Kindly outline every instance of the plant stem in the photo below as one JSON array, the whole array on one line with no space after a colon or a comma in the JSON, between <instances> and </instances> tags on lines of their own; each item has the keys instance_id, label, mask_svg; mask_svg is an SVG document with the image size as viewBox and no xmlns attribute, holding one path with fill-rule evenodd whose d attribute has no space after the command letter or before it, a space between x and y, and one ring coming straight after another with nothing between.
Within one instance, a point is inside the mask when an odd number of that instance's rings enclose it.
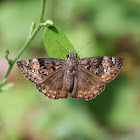
<instances>
[{"instance_id":1,"label":"plant stem","mask_svg":"<svg viewBox=\"0 0 140 140\"><path fill-rule=\"evenodd\" d=\"M42 4L41 9L39 22L42 23L43 23L43 20L45 9L46 0L42 0Z\"/></svg>"},{"instance_id":2,"label":"plant stem","mask_svg":"<svg viewBox=\"0 0 140 140\"><path fill-rule=\"evenodd\" d=\"M45 10L45 6L46 0L42 0L41 10L40 14L39 23L33 32L31 36L27 39L25 43L22 47L18 54L14 57L11 64L9 64L9 66L4 76L1 81L3 81L3 79L7 78L10 73L10 72L12 68L15 63L23 53L30 43L34 38L39 31L41 27L41 25L40 25L43 21L44 14ZM0 82L0 88L7 82L2 83L4 82Z\"/></svg>"}]
</instances>

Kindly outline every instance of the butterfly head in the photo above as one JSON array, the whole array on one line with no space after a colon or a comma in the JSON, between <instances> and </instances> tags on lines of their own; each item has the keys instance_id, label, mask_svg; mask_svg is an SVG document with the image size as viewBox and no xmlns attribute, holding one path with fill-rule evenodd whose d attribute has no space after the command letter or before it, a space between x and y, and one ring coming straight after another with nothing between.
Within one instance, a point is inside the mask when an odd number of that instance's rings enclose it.
<instances>
[{"instance_id":1,"label":"butterfly head","mask_svg":"<svg viewBox=\"0 0 140 140\"><path fill-rule=\"evenodd\" d=\"M74 51L74 50L71 51L70 49L68 56L67 54L67 59L69 59L76 60L77 56Z\"/></svg>"}]
</instances>

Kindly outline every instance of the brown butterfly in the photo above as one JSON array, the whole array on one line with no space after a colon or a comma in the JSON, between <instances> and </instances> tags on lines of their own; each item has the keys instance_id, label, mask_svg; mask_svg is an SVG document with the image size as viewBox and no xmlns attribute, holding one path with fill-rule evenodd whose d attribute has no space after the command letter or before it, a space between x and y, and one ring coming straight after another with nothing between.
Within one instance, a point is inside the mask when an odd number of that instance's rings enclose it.
<instances>
[{"instance_id":1,"label":"brown butterfly","mask_svg":"<svg viewBox=\"0 0 140 140\"><path fill-rule=\"evenodd\" d=\"M74 51L69 51L69 53L67 56L67 61L61 59L51 58L36 58L28 60L21 60L17 62L17 65L23 74L27 79L28 80L34 83L39 91L46 95L48 98L52 99L67 98L69 91L71 97L76 99L79 98L83 98L87 100L94 98L104 90L104 83L106 83L114 79L120 71L121 67L122 66L124 61L123 59L119 57L101 56L85 58L78 60L76 60L77 57Z\"/></svg>"}]
</instances>

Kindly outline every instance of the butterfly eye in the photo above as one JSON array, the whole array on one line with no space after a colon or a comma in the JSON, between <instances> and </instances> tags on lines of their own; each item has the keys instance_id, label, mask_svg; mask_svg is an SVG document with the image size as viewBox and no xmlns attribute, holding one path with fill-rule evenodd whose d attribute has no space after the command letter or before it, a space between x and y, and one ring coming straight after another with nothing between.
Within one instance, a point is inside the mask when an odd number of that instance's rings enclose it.
<instances>
[{"instance_id":1,"label":"butterfly eye","mask_svg":"<svg viewBox=\"0 0 140 140\"><path fill-rule=\"evenodd\" d=\"M77 60L77 55L75 53L75 57Z\"/></svg>"},{"instance_id":2,"label":"butterfly eye","mask_svg":"<svg viewBox=\"0 0 140 140\"><path fill-rule=\"evenodd\" d=\"M69 55L67 55L67 60L69 57Z\"/></svg>"}]
</instances>

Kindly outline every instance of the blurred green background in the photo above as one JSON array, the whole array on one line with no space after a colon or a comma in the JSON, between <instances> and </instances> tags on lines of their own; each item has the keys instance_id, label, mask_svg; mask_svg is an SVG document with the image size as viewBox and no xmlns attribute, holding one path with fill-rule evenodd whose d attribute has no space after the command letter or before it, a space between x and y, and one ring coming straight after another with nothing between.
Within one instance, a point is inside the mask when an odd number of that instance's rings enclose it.
<instances>
[{"instance_id":1,"label":"blurred green background","mask_svg":"<svg viewBox=\"0 0 140 140\"><path fill-rule=\"evenodd\" d=\"M42 94L38 92L33 84L27 81L21 74L15 64L9 76L9 82L14 83L14 87L1 93L0 96L0 140L133 140L140 140L140 1L138 0L47 0L46 3L45 19L51 19L57 26L63 30L77 51L90 41L92 42L78 54L82 57L97 56L107 55L105 56L119 56L124 58L124 64L120 73L116 79L106 85L106 90L94 99L90 101L85 101L82 99L74 100L69 97L65 100L60 99L55 101L48 99ZM40 12L41 0L0 0L0 79L4 75L8 66L7 62L3 56L4 50L7 47L10 51L10 57L12 58L17 54L27 37L31 23L33 21L37 22ZM41 30L21 57L20 59L27 59L37 57L48 57L43 42L43 33L44 27Z\"/></svg>"}]
</instances>

